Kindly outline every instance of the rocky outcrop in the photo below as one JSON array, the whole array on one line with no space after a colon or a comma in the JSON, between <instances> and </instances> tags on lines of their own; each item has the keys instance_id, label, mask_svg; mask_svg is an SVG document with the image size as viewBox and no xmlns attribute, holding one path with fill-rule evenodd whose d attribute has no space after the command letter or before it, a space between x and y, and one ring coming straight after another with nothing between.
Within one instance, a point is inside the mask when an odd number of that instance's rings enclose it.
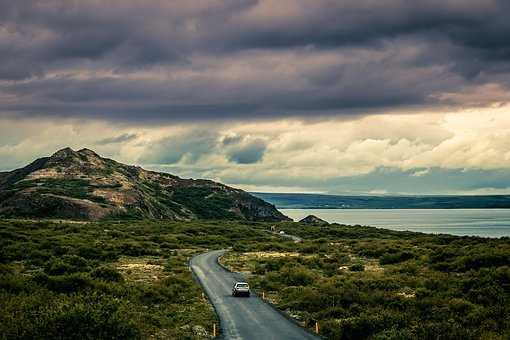
<instances>
[{"instance_id":1,"label":"rocky outcrop","mask_svg":"<svg viewBox=\"0 0 510 340\"><path fill-rule=\"evenodd\" d=\"M321 219L314 215L309 215L299 221L299 223L312 224L329 224L328 222L322 219Z\"/></svg>"},{"instance_id":2,"label":"rocky outcrop","mask_svg":"<svg viewBox=\"0 0 510 340\"><path fill-rule=\"evenodd\" d=\"M86 149L75 151L66 147L49 157L40 158L23 168L8 172L0 173L0 217L32 217L88 219L95 220L107 218L151 218L181 220L204 219L238 219L258 221L280 221L289 220L272 205L241 190L208 180L183 179L170 174L148 171L136 166L129 166L100 156L92 150Z\"/></svg>"}]
</instances>

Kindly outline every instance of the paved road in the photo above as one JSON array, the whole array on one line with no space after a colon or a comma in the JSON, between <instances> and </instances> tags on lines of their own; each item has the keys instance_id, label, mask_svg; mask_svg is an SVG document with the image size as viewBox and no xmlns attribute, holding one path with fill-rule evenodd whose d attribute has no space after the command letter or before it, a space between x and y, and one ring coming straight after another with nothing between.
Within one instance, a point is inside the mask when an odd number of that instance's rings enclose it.
<instances>
[{"instance_id":1,"label":"paved road","mask_svg":"<svg viewBox=\"0 0 510 340\"><path fill-rule=\"evenodd\" d=\"M231 296L231 288L233 281L242 280L242 276L228 272L217 264L217 258L225 252L221 251L213 251L195 256L191 261L190 265L215 307L220 318L222 335L224 339L240 339L247 340L252 339L261 340L313 339L317 338L292 322L288 320L256 296L245 298Z\"/></svg>"}]
</instances>

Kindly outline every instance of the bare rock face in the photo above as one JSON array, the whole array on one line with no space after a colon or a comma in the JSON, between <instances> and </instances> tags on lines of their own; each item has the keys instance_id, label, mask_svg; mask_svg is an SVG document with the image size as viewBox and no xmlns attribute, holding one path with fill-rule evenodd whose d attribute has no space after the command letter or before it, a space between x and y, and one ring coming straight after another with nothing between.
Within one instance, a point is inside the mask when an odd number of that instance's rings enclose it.
<instances>
[{"instance_id":1,"label":"bare rock face","mask_svg":"<svg viewBox=\"0 0 510 340\"><path fill-rule=\"evenodd\" d=\"M299 221L300 223L313 224L330 224L326 221L321 219L314 215L309 215Z\"/></svg>"},{"instance_id":2,"label":"bare rock face","mask_svg":"<svg viewBox=\"0 0 510 340\"><path fill-rule=\"evenodd\" d=\"M182 220L203 219L238 219L258 221L278 221L289 220L272 205L241 190L208 180L183 179L170 174L148 171L136 166L125 165L110 159L103 158L90 149L75 151L70 148L65 148L48 157L40 158L23 168L8 172L0 172L0 217L70 218L95 220L107 218L150 218Z\"/></svg>"}]
</instances>

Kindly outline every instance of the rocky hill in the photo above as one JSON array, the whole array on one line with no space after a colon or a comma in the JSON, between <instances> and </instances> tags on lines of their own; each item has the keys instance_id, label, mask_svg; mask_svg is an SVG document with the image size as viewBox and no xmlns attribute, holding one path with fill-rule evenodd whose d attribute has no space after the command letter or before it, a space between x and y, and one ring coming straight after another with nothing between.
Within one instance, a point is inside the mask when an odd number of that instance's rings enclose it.
<instances>
[{"instance_id":1,"label":"rocky hill","mask_svg":"<svg viewBox=\"0 0 510 340\"><path fill-rule=\"evenodd\" d=\"M313 224L329 224L328 222L314 215L309 215L299 221L300 223Z\"/></svg>"},{"instance_id":2,"label":"rocky hill","mask_svg":"<svg viewBox=\"0 0 510 340\"><path fill-rule=\"evenodd\" d=\"M86 149L75 151L66 147L49 157L40 158L23 168L8 172L0 172L0 216L7 217L66 218L97 220L107 218L161 218L178 220L205 219L240 219L258 221L278 221L289 220L272 205L241 190L208 180L183 179L170 174L148 171L136 166L125 165L110 159L102 158L92 150Z\"/></svg>"}]
</instances>

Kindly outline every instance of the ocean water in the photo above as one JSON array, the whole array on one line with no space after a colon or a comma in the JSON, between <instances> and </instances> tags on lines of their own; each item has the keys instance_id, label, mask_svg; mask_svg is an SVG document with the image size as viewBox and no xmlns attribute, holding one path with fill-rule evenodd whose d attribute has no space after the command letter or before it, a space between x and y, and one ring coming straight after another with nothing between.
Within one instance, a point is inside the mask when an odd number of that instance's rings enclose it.
<instances>
[{"instance_id":1,"label":"ocean water","mask_svg":"<svg viewBox=\"0 0 510 340\"><path fill-rule=\"evenodd\" d=\"M278 209L283 213L296 221L308 215L312 214L331 223L338 223L352 225L365 225L396 230L405 230L429 233L439 233L466 236L499 237L510 236L510 209Z\"/></svg>"}]
</instances>

